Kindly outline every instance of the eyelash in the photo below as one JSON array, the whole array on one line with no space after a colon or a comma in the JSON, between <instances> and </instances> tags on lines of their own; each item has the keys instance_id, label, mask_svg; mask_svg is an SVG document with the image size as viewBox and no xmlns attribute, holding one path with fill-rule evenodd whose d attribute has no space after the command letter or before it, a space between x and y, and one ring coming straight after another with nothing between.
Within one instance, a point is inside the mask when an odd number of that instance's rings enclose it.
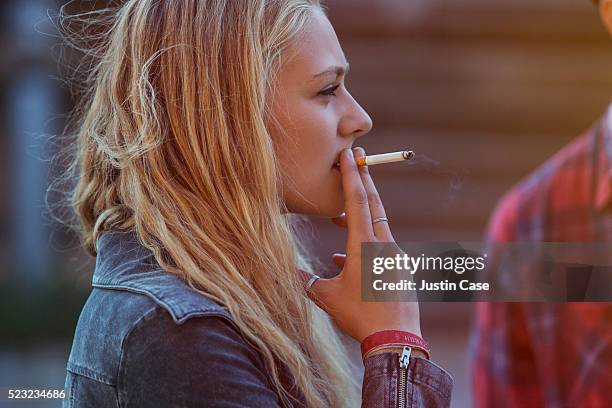
<instances>
[{"instance_id":1,"label":"eyelash","mask_svg":"<svg viewBox=\"0 0 612 408\"><path fill-rule=\"evenodd\" d=\"M326 96L336 96L335 92L339 87L341 85L337 85L330 88L327 88L327 89L320 92L321 95Z\"/></svg>"}]
</instances>

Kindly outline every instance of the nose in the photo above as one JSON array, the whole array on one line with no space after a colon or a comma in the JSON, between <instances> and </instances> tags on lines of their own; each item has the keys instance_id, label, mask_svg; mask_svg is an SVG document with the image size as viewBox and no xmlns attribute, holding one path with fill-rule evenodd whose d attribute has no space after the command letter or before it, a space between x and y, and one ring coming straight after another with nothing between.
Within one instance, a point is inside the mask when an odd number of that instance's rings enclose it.
<instances>
[{"instance_id":1,"label":"nose","mask_svg":"<svg viewBox=\"0 0 612 408\"><path fill-rule=\"evenodd\" d=\"M339 134L345 137L351 137L356 139L368 133L372 129L373 123L371 118L368 114L354 98L350 95L350 100L343 116L339 124Z\"/></svg>"}]
</instances>

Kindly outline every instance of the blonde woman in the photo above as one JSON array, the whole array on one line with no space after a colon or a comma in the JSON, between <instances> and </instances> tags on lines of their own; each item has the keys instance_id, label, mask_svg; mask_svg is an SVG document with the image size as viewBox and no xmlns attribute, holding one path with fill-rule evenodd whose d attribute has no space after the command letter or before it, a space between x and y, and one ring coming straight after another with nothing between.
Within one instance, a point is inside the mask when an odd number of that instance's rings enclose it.
<instances>
[{"instance_id":1,"label":"blonde woman","mask_svg":"<svg viewBox=\"0 0 612 408\"><path fill-rule=\"evenodd\" d=\"M79 319L67 367L65 407L266 407L285 406L336 407L449 406L452 381L449 374L427 359L427 348L421 345L418 303L366 303L360 301L360 242L393 241L379 196L366 167L358 168L354 157L364 155L363 149L350 149L358 138L370 132L372 121L343 85L348 64L323 7L317 0L133 0L106 12L108 29L95 32L100 43L91 55L97 58L77 132L77 184L72 197L85 247L96 259L92 290ZM335 278L318 280L299 237L299 213L327 217L348 230L347 252L333 257L342 272ZM348 335L371 346L364 363L363 392L331 321ZM381 340L389 332L407 344Z\"/></svg>"}]
</instances>

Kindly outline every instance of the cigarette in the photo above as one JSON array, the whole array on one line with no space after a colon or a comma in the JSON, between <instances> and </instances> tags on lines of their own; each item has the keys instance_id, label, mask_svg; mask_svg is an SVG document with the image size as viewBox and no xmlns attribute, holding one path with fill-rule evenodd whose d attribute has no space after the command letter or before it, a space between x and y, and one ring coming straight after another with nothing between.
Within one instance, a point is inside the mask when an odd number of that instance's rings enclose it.
<instances>
[{"instance_id":1,"label":"cigarette","mask_svg":"<svg viewBox=\"0 0 612 408\"><path fill-rule=\"evenodd\" d=\"M373 155L362 157L357 158L356 162L358 166L366 166L381 164L396 162L405 161L409 160L414 157L414 153L411 149L407 151L402 151L387 153ZM336 162L335 166L338 167L340 166L340 162Z\"/></svg>"}]
</instances>

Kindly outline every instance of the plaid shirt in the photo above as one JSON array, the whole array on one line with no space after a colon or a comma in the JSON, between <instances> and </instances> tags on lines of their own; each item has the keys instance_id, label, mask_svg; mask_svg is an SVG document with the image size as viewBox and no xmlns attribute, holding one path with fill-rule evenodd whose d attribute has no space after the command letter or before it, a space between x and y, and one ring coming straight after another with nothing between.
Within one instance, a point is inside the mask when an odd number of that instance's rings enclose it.
<instances>
[{"instance_id":1,"label":"plaid shirt","mask_svg":"<svg viewBox=\"0 0 612 408\"><path fill-rule=\"evenodd\" d=\"M612 304L600 303L489 303L481 302L476 304L476 321L471 340L471 346L474 401L476 407L612 407ZM606 115L589 130L563 149L516 186L501 199L490 221L487 234L488 242L514 242L537 241L562 242L612 242L612 104Z\"/></svg>"}]
</instances>

